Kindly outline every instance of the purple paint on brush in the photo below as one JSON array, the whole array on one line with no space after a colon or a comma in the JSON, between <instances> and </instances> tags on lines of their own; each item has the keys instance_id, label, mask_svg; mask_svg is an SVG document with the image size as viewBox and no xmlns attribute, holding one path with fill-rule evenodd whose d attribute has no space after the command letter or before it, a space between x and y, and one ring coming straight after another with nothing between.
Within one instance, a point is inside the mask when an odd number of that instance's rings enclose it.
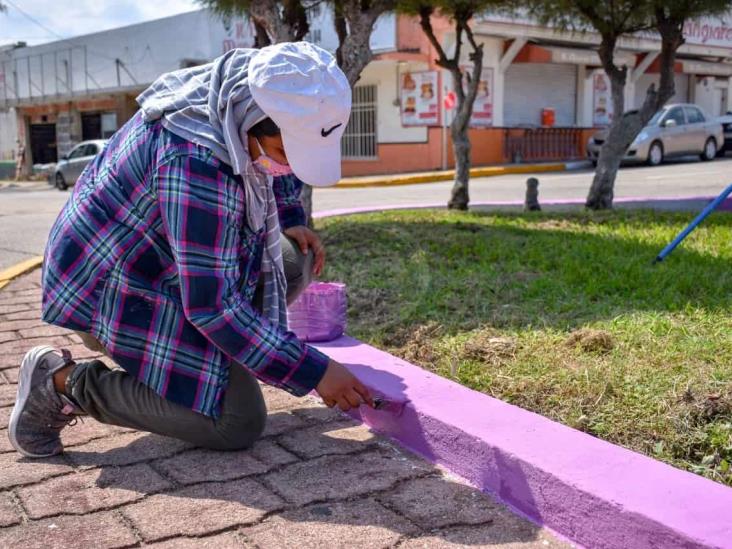
<instances>
[{"instance_id":1,"label":"purple paint on brush","mask_svg":"<svg viewBox=\"0 0 732 549\"><path fill-rule=\"evenodd\" d=\"M378 395L373 398L373 409L382 412L389 413L397 417L401 416L407 401L405 400L397 400Z\"/></svg>"}]
</instances>

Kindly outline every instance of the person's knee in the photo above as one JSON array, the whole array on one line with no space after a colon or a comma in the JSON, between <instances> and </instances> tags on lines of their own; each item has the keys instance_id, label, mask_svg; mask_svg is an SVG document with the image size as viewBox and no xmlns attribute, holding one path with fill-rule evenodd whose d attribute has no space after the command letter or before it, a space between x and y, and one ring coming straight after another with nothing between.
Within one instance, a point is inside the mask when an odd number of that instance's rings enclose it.
<instances>
[{"instance_id":1,"label":"person's knee","mask_svg":"<svg viewBox=\"0 0 732 549\"><path fill-rule=\"evenodd\" d=\"M250 448L262 435L266 426L267 416L266 408L263 405L260 409L244 418L222 418L217 427L217 436L207 447L217 450L242 450Z\"/></svg>"}]
</instances>

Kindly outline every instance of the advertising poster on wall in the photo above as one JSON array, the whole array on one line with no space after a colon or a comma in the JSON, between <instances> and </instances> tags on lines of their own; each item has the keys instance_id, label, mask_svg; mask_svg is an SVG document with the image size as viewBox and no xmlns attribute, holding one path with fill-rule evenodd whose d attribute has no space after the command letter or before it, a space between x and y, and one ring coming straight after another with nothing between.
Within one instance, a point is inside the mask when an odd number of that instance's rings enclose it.
<instances>
[{"instance_id":1,"label":"advertising poster on wall","mask_svg":"<svg viewBox=\"0 0 732 549\"><path fill-rule=\"evenodd\" d=\"M493 84L493 69L489 67L483 67L478 85L476 96L473 106L473 112L470 121L470 127L491 127L493 124L493 95L494 91ZM467 92L468 75L472 70L472 66L461 66L461 70L463 71L464 83L463 89Z\"/></svg>"},{"instance_id":2,"label":"advertising poster on wall","mask_svg":"<svg viewBox=\"0 0 732 549\"><path fill-rule=\"evenodd\" d=\"M604 71L596 71L593 76L593 126L608 126L612 122L613 110L610 82Z\"/></svg>"},{"instance_id":3,"label":"advertising poster on wall","mask_svg":"<svg viewBox=\"0 0 732 549\"><path fill-rule=\"evenodd\" d=\"M470 123L471 127L489 127L493 125L493 69L484 67L481 74L481 79L478 84L477 92L473 107L473 111Z\"/></svg>"},{"instance_id":4,"label":"advertising poster on wall","mask_svg":"<svg viewBox=\"0 0 732 549\"><path fill-rule=\"evenodd\" d=\"M401 118L403 126L434 126L439 125L440 117L439 92L439 76L437 71L408 72L400 75L400 86Z\"/></svg>"}]
</instances>

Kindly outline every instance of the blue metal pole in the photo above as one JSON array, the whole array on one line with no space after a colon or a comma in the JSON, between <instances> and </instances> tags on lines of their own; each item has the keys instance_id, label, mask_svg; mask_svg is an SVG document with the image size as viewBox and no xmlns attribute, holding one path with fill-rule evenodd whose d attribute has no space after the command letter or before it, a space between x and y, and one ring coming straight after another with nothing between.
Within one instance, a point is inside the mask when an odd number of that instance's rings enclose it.
<instances>
[{"instance_id":1,"label":"blue metal pole","mask_svg":"<svg viewBox=\"0 0 732 549\"><path fill-rule=\"evenodd\" d=\"M694 229L732 193L732 184L730 184L720 195L707 205L699 215L682 231L675 237L673 241L664 248L658 255L655 260L655 262L660 262L664 260Z\"/></svg>"}]
</instances>

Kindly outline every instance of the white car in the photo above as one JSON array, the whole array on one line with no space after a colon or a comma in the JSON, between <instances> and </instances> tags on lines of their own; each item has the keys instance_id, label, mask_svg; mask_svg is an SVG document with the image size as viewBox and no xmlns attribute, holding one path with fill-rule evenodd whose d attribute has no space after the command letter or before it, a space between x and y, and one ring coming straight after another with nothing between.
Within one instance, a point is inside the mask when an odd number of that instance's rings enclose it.
<instances>
[{"instance_id":1,"label":"white car","mask_svg":"<svg viewBox=\"0 0 732 549\"><path fill-rule=\"evenodd\" d=\"M649 122L639 133L628 149L623 160L645 162L653 166L661 164L665 158L689 155L699 155L702 160L713 160L724 145L724 136L721 123L706 116L698 106L691 104L670 104L658 111ZM601 130L590 138L587 149L589 159L596 165L600 150L608 134L608 130Z\"/></svg>"},{"instance_id":2,"label":"white car","mask_svg":"<svg viewBox=\"0 0 732 549\"><path fill-rule=\"evenodd\" d=\"M722 124L724 135L724 144L720 152L724 153L732 149L732 112L728 112L727 114L717 118L717 122Z\"/></svg>"},{"instance_id":3,"label":"white car","mask_svg":"<svg viewBox=\"0 0 732 549\"><path fill-rule=\"evenodd\" d=\"M107 140L91 140L80 142L66 155L58 162L55 169L53 182L58 190L65 190L74 185L86 166L103 150Z\"/></svg>"}]
</instances>

